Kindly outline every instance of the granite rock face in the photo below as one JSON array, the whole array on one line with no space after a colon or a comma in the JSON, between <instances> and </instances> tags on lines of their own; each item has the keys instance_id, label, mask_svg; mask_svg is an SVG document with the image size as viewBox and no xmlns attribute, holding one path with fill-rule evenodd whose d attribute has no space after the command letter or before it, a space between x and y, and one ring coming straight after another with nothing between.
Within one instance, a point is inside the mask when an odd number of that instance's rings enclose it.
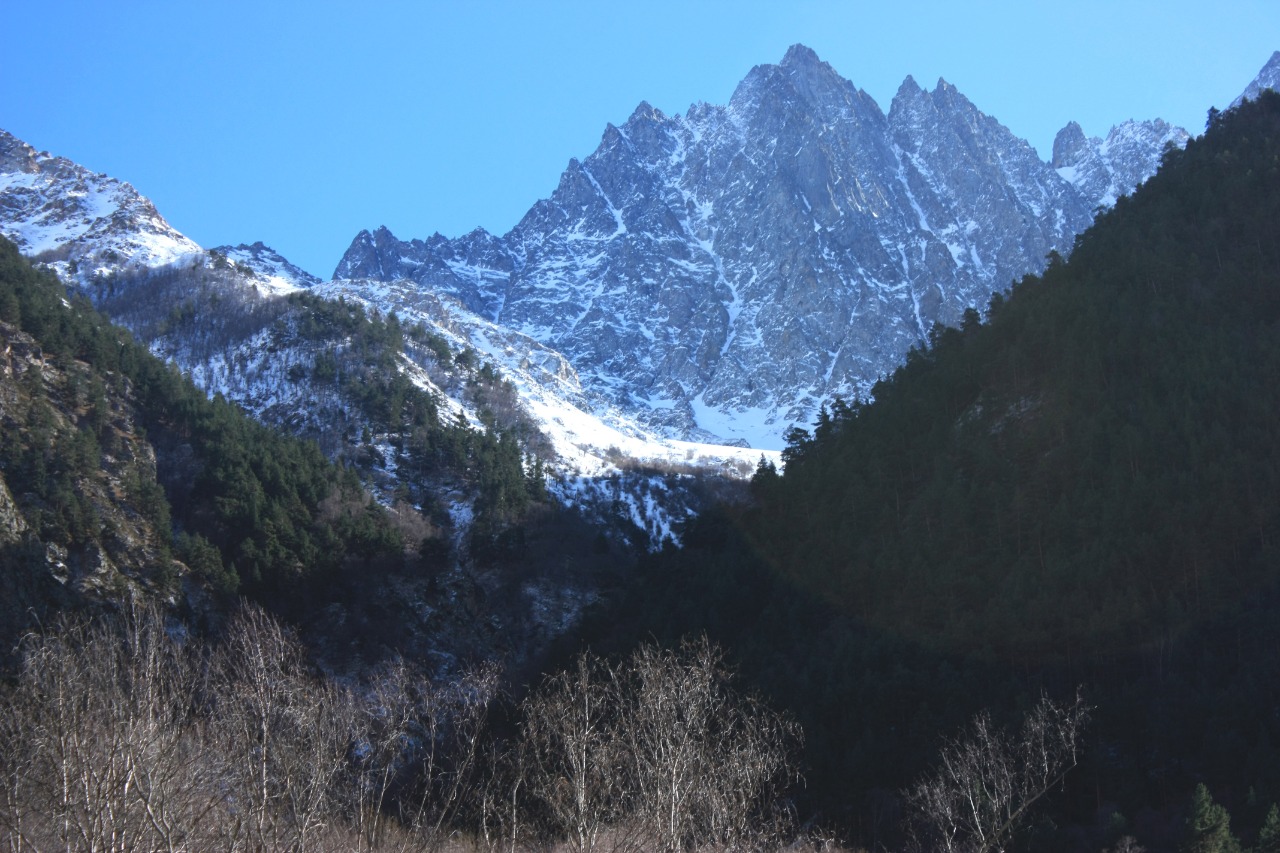
<instances>
[{"instance_id":1,"label":"granite rock face","mask_svg":"<svg viewBox=\"0 0 1280 853\"><path fill-rule=\"evenodd\" d=\"M455 239L399 240L384 228L359 234L335 271L334 279L409 280L565 353L587 383L620 407L675 436L746 440L768 447L793 423L809 421L823 399L865 393L939 322L956 323L967 306L985 307L992 293L1042 266L1049 251L1065 252L1099 206L1152 172L1167 138L1183 139L1161 122L1151 134L1112 131L1105 144L1076 137L1063 141L1063 164L1050 163L943 80L931 92L906 79L886 113L872 99L799 44L777 64L755 67L725 106L696 104L683 115L667 116L643 102L621 127L608 126L595 153L569 164L555 190L503 238L479 231Z\"/></svg>"}]
</instances>

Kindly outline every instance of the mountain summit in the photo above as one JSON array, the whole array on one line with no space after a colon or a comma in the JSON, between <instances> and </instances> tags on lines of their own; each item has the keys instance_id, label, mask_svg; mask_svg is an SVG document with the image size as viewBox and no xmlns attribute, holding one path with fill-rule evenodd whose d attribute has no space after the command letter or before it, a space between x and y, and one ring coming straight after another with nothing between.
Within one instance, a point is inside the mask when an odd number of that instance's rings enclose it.
<instances>
[{"instance_id":1,"label":"mountain summit","mask_svg":"<svg viewBox=\"0 0 1280 853\"><path fill-rule=\"evenodd\" d=\"M1049 251L1065 251L1102 206L1153 172L1165 144L1187 136L1161 122L1113 132L1106 143L1074 140L1072 160L1051 164L943 79L929 92L907 77L887 112L804 45L795 45L777 65L758 65L747 74L726 106L695 104L683 115L667 116L643 102L621 127L607 126L599 146L585 161L572 160L550 198L538 202L512 231L500 238L480 231L455 239L400 240L384 229L358 234L335 271L335 278L417 282L425 293L450 296L495 322L518 330L566 354L588 385L614 404L675 436L748 441L774 448L790 424L811 419L824 398L863 394L938 322L955 323L967 307L985 305L992 292L1041 267Z\"/></svg>"}]
</instances>

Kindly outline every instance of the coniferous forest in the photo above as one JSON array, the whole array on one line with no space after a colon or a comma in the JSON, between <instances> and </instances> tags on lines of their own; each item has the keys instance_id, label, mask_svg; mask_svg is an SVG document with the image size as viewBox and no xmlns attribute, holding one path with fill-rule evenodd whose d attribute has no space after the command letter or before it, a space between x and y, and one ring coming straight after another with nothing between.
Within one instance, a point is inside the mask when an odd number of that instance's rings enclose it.
<instances>
[{"instance_id":1,"label":"coniferous forest","mask_svg":"<svg viewBox=\"0 0 1280 853\"><path fill-rule=\"evenodd\" d=\"M626 565L580 629L542 659L545 674L506 679L478 665L447 685L395 660L346 680L326 671L288 626L361 585L380 582L369 566L430 563L431 548L406 557L402 530L347 467L327 461L315 444L281 437L196 388L4 245L0 247L0 318L10 341L32 341L41 354L7 405L0 466L13 505L33 522L4 541L6 642L15 650L4 673L1 826L11 849L421 849L452 845L514 850L566 845L573 850L776 849L791 842L874 850L1274 850L1280 833L1280 449L1280 95L1272 93L1212 118L1203 136L1167 153L1159 174L1100 216L1069 252L967 314L959 328L938 328L865 400L832 400L811 429L791 432L781 472L762 461L746 499L707 510L685 531L684 544ZM511 535L545 497L525 473L517 442L495 422L479 433L441 422L430 399L391 379L365 383L369 423L408 422L415 477L445 469L477 489L488 512L484 540L518 563ZM92 539L109 555L122 535L89 484L106 479L148 531L153 566L133 581L161 610L102 603L61 619L74 603L33 569L54 547L73 551ZM362 333L370 378L388 366L375 343L401 346L414 331L315 301L299 334ZM155 464L119 465L143 438L154 448ZM214 603L195 613L180 585L196 586Z\"/></svg>"},{"instance_id":2,"label":"coniferous forest","mask_svg":"<svg viewBox=\"0 0 1280 853\"><path fill-rule=\"evenodd\" d=\"M1161 171L1079 237L1068 261L1053 256L1044 275L1023 279L957 328L937 328L897 372L875 386L873 402L834 400L811 430L791 434L782 475L764 463L753 479L753 502L703 516L682 550L647 564L636 591L644 606L601 620L667 639L700 629L728 647L750 682L799 719L807 733L810 806L871 845L892 837L898 792L935 759L939 740L984 707L1012 726L1041 690L1065 699L1080 688L1095 710L1084 758L1043 820L1033 849L1100 849L1131 833L1152 850L1177 848L1192 791L1204 782L1250 842L1280 793L1279 700L1280 466L1274 437L1280 421L1280 97L1272 95L1216 119L1202 138L1167 154Z\"/></svg>"}]
</instances>

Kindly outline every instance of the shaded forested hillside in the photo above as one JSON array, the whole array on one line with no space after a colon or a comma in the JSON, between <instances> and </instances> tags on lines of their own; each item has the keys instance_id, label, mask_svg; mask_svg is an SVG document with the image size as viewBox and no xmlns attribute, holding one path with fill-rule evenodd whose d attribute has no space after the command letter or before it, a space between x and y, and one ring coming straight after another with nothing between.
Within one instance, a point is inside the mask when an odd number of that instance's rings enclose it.
<instances>
[{"instance_id":1,"label":"shaded forested hillside","mask_svg":"<svg viewBox=\"0 0 1280 853\"><path fill-rule=\"evenodd\" d=\"M663 638L702 628L728 647L754 683L797 713L809 736L809 801L867 845L890 839L901 788L914 778L944 735L981 707L1012 721L1041 688L1066 696L1081 684L1097 711L1087 763L1074 774L1037 849L1113 845L1122 828L1155 850L1176 845L1193 786L1206 781L1248 833L1280 791L1280 670L1275 663L1280 541L1280 96L1270 94L1214 119L1202 138L1166 154L1161 172L1079 237L1068 261L1053 255L1044 276L1027 277L955 328L936 328L900 369L874 387L874 402L834 401L810 431L792 432L782 475L763 464L753 483L754 505L707 515L688 537L686 551L652 561L627 614L610 613L594 636L601 645L648 632Z\"/></svg>"},{"instance_id":2,"label":"shaded forested hillside","mask_svg":"<svg viewBox=\"0 0 1280 853\"><path fill-rule=\"evenodd\" d=\"M136 566L126 577L160 599L180 600L196 586L213 595L243 592L273 603L325 586L352 560L399 556L401 535L383 511L370 503L355 475L326 461L314 444L283 436L250 420L240 409L220 399L212 399L77 297L73 302L51 274L33 269L8 241L0 241L0 322L5 323L9 364L3 383L6 398L4 440L0 447L0 472L26 525L3 559L5 588L25 577L41 578L53 571L52 553L77 575L77 566L107 563ZM123 541L118 511L124 519L141 517L149 523L138 547ZM126 592L118 582L99 590L99 600ZM31 355L17 362L13 352L15 342Z\"/></svg>"},{"instance_id":3,"label":"shaded forested hillside","mask_svg":"<svg viewBox=\"0 0 1280 853\"><path fill-rule=\"evenodd\" d=\"M198 624L219 621L236 595L249 597L302 629L311 648L337 666L403 653L453 664L456 655L536 660L551 631L543 587L558 589L573 608L584 584L598 591L609 581L613 554L597 545L599 530L546 500L540 465L528 465L512 426L493 413L510 392L485 365L474 370L482 425L440 416L435 398L396 370L404 348L434 348L450 363L456 356L425 330L367 314L360 306L299 295L273 303L224 305L225 313L204 320L198 311L175 311L165 322L204 324L213 340L228 322L255 322L308 343L317 354L313 364L288 367L324 374L354 402L334 428L393 435L391 468L397 475L380 504L368 493L360 475L372 470L355 454L331 463L318 445L257 423L237 405L203 391L78 296L70 296L52 274L35 269L7 242L0 241L0 487L0 646L9 654L15 638L61 608L117 603L136 593L168 601ZM212 309L219 284L214 271L207 282L185 277L201 307ZM470 508L468 527L454 527L446 509L452 501ZM359 447L370 455L380 452L367 437Z\"/></svg>"},{"instance_id":4,"label":"shaded forested hillside","mask_svg":"<svg viewBox=\"0 0 1280 853\"><path fill-rule=\"evenodd\" d=\"M1186 150L1169 152L1162 172L1079 238L1068 264L1055 257L1043 277L1028 277L992 302L985 324L973 313L961 329L937 329L894 376L876 386L874 405L837 405L810 435L793 436L785 478L761 490L760 508L749 519L754 542L778 569L869 624L942 648L1029 660L1118 651L1173 641L1186 626L1235 605L1274 577L1280 530L1280 459L1275 438L1280 367L1280 149L1273 97L1223 121Z\"/></svg>"}]
</instances>

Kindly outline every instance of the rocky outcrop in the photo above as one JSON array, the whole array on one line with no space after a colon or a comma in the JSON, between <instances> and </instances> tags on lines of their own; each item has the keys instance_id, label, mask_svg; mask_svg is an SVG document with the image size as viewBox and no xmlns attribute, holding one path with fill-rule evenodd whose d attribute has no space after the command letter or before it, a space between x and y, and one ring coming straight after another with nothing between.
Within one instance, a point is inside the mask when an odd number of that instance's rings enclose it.
<instances>
[{"instance_id":1,"label":"rocky outcrop","mask_svg":"<svg viewBox=\"0 0 1280 853\"><path fill-rule=\"evenodd\" d=\"M157 530L144 496L148 482L155 491L156 453L137 427L131 402L81 362L49 357L30 336L0 321L0 433L6 437L0 449L0 562L4 569L4 604L0 606L0 668L14 638L50 609L114 604L134 596L174 597L178 590L175 583L187 570L168 553L168 530Z\"/></svg>"},{"instance_id":2,"label":"rocky outcrop","mask_svg":"<svg viewBox=\"0 0 1280 853\"><path fill-rule=\"evenodd\" d=\"M0 475L0 547L13 544L21 541L22 534L29 528L4 480Z\"/></svg>"},{"instance_id":3,"label":"rocky outcrop","mask_svg":"<svg viewBox=\"0 0 1280 853\"><path fill-rule=\"evenodd\" d=\"M1120 196L1129 194L1156 171L1165 149L1185 146L1189 136L1186 131L1161 120L1141 121L1130 120L1112 128L1106 138L1086 138L1078 123L1071 122L1059 132L1055 139L1051 164L1063 178L1075 186L1087 202L1098 208L1111 207Z\"/></svg>"}]
</instances>

